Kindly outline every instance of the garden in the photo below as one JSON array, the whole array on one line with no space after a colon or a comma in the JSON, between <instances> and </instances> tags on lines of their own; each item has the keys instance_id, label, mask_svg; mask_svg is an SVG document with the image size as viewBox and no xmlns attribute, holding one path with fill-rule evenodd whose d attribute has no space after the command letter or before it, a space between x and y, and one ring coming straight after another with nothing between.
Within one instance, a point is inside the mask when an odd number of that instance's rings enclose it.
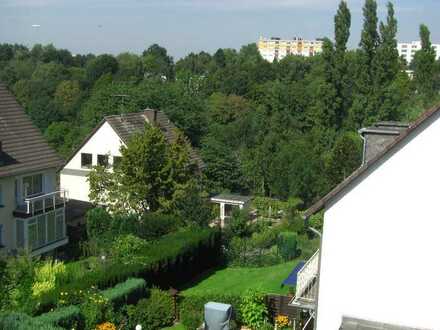
<instances>
[{"instance_id":1,"label":"garden","mask_svg":"<svg viewBox=\"0 0 440 330\"><path fill-rule=\"evenodd\" d=\"M297 201L282 202L268 199L262 201L257 198L253 208L258 217L251 216L249 210L236 210L223 231L187 222L175 215L156 212L146 213L141 217L134 215L109 214L104 208L92 209L87 215L86 238L77 244L81 253L77 260L61 261L49 257L37 259L24 255L1 259L1 272L0 329L77 329L94 330L133 329L139 324L144 329L196 329L203 321L203 307L206 302L213 301L232 304L234 312L233 328L244 326L254 329L271 329L280 322L280 316L270 315L264 298L268 294L290 294L293 288L282 287L281 283L300 260L307 260L317 247L319 241L307 231L299 211Z\"/></svg>"}]
</instances>

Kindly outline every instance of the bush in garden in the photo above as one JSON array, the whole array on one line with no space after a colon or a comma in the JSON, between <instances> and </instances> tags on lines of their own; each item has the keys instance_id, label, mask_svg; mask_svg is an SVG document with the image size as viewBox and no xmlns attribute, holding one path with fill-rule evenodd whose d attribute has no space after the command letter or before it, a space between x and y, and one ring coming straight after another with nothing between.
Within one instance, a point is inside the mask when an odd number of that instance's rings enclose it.
<instances>
[{"instance_id":1,"label":"bush in garden","mask_svg":"<svg viewBox=\"0 0 440 330\"><path fill-rule=\"evenodd\" d=\"M282 232L279 234L278 241L278 250L280 254L283 258L285 260L290 260L296 257L297 255L297 236L295 233L289 232Z\"/></svg>"},{"instance_id":2,"label":"bush in garden","mask_svg":"<svg viewBox=\"0 0 440 330\"><path fill-rule=\"evenodd\" d=\"M34 282L32 287L33 295L36 299L40 299L42 295L52 291L55 289L57 277L62 275L65 271L65 266L63 262L49 260L44 262L35 268L35 277Z\"/></svg>"},{"instance_id":3,"label":"bush in garden","mask_svg":"<svg viewBox=\"0 0 440 330\"><path fill-rule=\"evenodd\" d=\"M169 293L155 288L151 290L151 294L149 298L140 300L136 306L129 306L127 309L129 320L129 325L132 329L138 324L142 325L142 329L153 330L160 329L172 325L174 320L174 309L173 300Z\"/></svg>"},{"instance_id":4,"label":"bush in garden","mask_svg":"<svg viewBox=\"0 0 440 330\"><path fill-rule=\"evenodd\" d=\"M249 290L244 296L240 305L240 309L242 317L243 324L253 329L259 329L267 321L268 315L268 311L264 299L264 295L257 291Z\"/></svg>"},{"instance_id":5,"label":"bush in garden","mask_svg":"<svg viewBox=\"0 0 440 330\"><path fill-rule=\"evenodd\" d=\"M86 302L80 306L81 312L84 317L85 323L85 329L94 329L97 325L106 321L113 318L114 314L112 306L108 300L100 293L93 293L88 297Z\"/></svg>"},{"instance_id":6,"label":"bush in garden","mask_svg":"<svg viewBox=\"0 0 440 330\"><path fill-rule=\"evenodd\" d=\"M37 302L34 298L33 293L33 285L35 277L35 267L36 261L28 255L20 255L22 256L8 258L6 269L7 277L7 284L6 282L8 296L7 299L8 304L6 307L7 310L12 310L29 314L32 314L35 310L37 306Z\"/></svg>"},{"instance_id":7,"label":"bush in garden","mask_svg":"<svg viewBox=\"0 0 440 330\"><path fill-rule=\"evenodd\" d=\"M74 305L58 308L51 312L42 315L36 318L35 319L44 323L59 326L66 329L74 329L83 328L84 320L79 307Z\"/></svg>"},{"instance_id":8,"label":"bush in garden","mask_svg":"<svg viewBox=\"0 0 440 330\"><path fill-rule=\"evenodd\" d=\"M184 224L181 219L173 215L164 214L156 213L148 213L144 215L139 223L138 230L138 235L143 238L149 240L153 240L175 231Z\"/></svg>"},{"instance_id":9,"label":"bush in garden","mask_svg":"<svg viewBox=\"0 0 440 330\"><path fill-rule=\"evenodd\" d=\"M62 330L64 329L54 325L48 324L42 321L34 319L28 315L22 313L12 312L0 314L0 330Z\"/></svg>"},{"instance_id":10,"label":"bush in garden","mask_svg":"<svg viewBox=\"0 0 440 330\"><path fill-rule=\"evenodd\" d=\"M136 258L143 249L147 246L147 242L144 240L131 234L126 235L117 237L112 245L111 250L111 255L118 260L123 263L128 263L135 262Z\"/></svg>"},{"instance_id":11,"label":"bush in garden","mask_svg":"<svg viewBox=\"0 0 440 330\"><path fill-rule=\"evenodd\" d=\"M225 232L226 236L230 238L235 237L245 237L250 236L251 232L251 227L249 224L249 215L247 210L234 209L232 213L232 217L228 220L228 224L226 228L225 227Z\"/></svg>"},{"instance_id":12,"label":"bush in garden","mask_svg":"<svg viewBox=\"0 0 440 330\"><path fill-rule=\"evenodd\" d=\"M208 229L201 229L197 230L189 229L166 235L157 241L151 242L139 252L135 262L128 264L121 264L118 259L107 258L104 262L93 257L83 260L66 264L66 273L58 280L57 288L58 292L76 293L82 290L95 286L101 290L115 285L132 277L142 277L152 284L163 285L178 285L188 280L205 269L218 265L221 244L219 231ZM57 294L51 294L43 298L46 303L45 311L56 305L61 296Z\"/></svg>"},{"instance_id":13,"label":"bush in garden","mask_svg":"<svg viewBox=\"0 0 440 330\"><path fill-rule=\"evenodd\" d=\"M88 238L96 238L107 232L111 229L111 216L102 208L95 208L88 211L86 215L86 222L87 232Z\"/></svg>"},{"instance_id":14,"label":"bush in garden","mask_svg":"<svg viewBox=\"0 0 440 330\"><path fill-rule=\"evenodd\" d=\"M203 322L203 313L199 311L189 310L182 310L180 319L185 329L190 330L196 329L200 327Z\"/></svg>"},{"instance_id":15,"label":"bush in garden","mask_svg":"<svg viewBox=\"0 0 440 330\"><path fill-rule=\"evenodd\" d=\"M144 279L139 279L131 278L124 282L119 284L112 288L106 290L102 292L103 297L113 304L114 308L118 309L127 304L131 304L136 302L142 297L146 296L147 292L146 283Z\"/></svg>"}]
</instances>

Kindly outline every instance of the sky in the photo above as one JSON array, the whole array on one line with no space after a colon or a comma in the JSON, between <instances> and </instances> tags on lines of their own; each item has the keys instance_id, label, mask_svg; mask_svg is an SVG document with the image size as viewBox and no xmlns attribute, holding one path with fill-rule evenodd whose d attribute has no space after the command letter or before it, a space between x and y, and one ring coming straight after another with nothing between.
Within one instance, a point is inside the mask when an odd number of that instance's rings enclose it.
<instances>
[{"instance_id":1,"label":"sky","mask_svg":"<svg viewBox=\"0 0 440 330\"><path fill-rule=\"evenodd\" d=\"M75 54L93 53L97 54L106 53L116 54L127 51L139 53L155 42L166 48L170 54L177 59L193 52L206 51L211 53L220 48L239 48L243 45L258 41L259 36L288 38L296 36L311 39L327 36L333 38L333 19L336 12L339 0L0 0L0 43L19 43L31 46L36 43L48 44L52 43L58 48L66 48ZM432 32L432 42L440 42L440 21L437 16L440 11L440 0L393 0L399 24L398 41L418 40L418 27L420 23L426 23ZM362 10L363 0L347 0L352 14L352 26L350 44L352 48L358 45L362 20ZM379 0L379 15L382 20L386 13L385 9L386 1Z\"/></svg>"}]
</instances>

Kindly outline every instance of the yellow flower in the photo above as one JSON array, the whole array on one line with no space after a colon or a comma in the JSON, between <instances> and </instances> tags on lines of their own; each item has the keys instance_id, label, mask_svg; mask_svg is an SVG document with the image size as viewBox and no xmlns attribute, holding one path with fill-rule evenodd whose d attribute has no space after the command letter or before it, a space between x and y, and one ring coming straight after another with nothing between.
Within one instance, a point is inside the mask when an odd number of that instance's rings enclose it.
<instances>
[{"instance_id":1,"label":"yellow flower","mask_svg":"<svg viewBox=\"0 0 440 330\"><path fill-rule=\"evenodd\" d=\"M283 315L278 315L275 319L275 324L276 324L278 328L283 328L288 326L289 324L289 320L287 316Z\"/></svg>"}]
</instances>

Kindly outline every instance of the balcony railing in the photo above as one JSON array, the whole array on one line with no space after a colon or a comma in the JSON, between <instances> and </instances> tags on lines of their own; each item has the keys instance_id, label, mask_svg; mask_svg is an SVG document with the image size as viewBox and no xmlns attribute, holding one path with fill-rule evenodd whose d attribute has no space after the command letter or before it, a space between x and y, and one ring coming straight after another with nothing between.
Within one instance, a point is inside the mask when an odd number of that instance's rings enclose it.
<instances>
[{"instance_id":1,"label":"balcony railing","mask_svg":"<svg viewBox=\"0 0 440 330\"><path fill-rule=\"evenodd\" d=\"M316 305L317 291L319 267L319 250L317 250L313 256L305 263L302 269L298 272L296 290L295 298L291 302L292 305L301 306L305 308L309 308L313 309Z\"/></svg>"},{"instance_id":2,"label":"balcony railing","mask_svg":"<svg viewBox=\"0 0 440 330\"><path fill-rule=\"evenodd\" d=\"M24 204L17 207L14 213L18 216L24 216L26 217L44 213L54 210L61 207L65 207L66 201L66 193L63 189L59 191L57 191L33 197L29 197L24 199Z\"/></svg>"}]
</instances>

